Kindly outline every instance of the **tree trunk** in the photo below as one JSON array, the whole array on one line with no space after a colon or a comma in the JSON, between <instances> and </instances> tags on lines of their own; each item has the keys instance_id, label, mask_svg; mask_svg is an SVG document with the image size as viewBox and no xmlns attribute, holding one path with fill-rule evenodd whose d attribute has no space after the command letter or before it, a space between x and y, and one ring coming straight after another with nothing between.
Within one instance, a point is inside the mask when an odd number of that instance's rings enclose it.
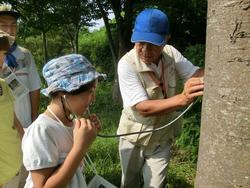
<instances>
[{"instance_id":1,"label":"tree trunk","mask_svg":"<svg viewBox=\"0 0 250 188\"><path fill-rule=\"evenodd\" d=\"M109 21L107 14L104 10L102 6L102 5L99 0L96 0L97 5L100 11L105 25L107 37L108 37L109 47L111 51L113 62L115 64L116 64L118 60L118 56L117 56L115 44L112 34L110 26Z\"/></svg>"},{"instance_id":2,"label":"tree trunk","mask_svg":"<svg viewBox=\"0 0 250 188\"><path fill-rule=\"evenodd\" d=\"M124 54L130 50L132 46L130 41L132 30L133 15L132 14L132 8L134 1L125 1L123 8L121 5L121 1L116 0L118 1L111 1L111 6L115 16L117 27L117 38L118 36L117 43L118 43L116 53L117 61L115 64L115 76L113 84L113 90L112 95L113 101L117 102L118 103L122 103L122 100L119 88L119 85L117 71L117 65L118 61ZM124 16L123 17L121 13L122 11L124 12Z\"/></svg>"},{"instance_id":3,"label":"tree trunk","mask_svg":"<svg viewBox=\"0 0 250 188\"><path fill-rule=\"evenodd\" d=\"M197 173L195 187L200 188L233 188L237 187L246 188L250 188L250 0L208 0L208 13L207 32L206 55L205 82L204 98L202 109L201 131L199 151Z\"/></svg>"},{"instance_id":4,"label":"tree trunk","mask_svg":"<svg viewBox=\"0 0 250 188\"><path fill-rule=\"evenodd\" d=\"M71 32L70 30L72 29L70 27L66 27L66 32L70 40L71 52L74 53L75 53L75 43L74 36Z\"/></svg>"},{"instance_id":5,"label":"tree trunk","mask_svg":"<svg viewBox=\"0 0 250 188\"><path fill-rule=\"evenodd\" d=\"M75 38L75 49L74 53L78 54L79 48L79 29L76 29Z\"/></svg>"},{"instance_id":6,"label":"tree trunk","mask_svg":"<svg viewBox=\"0 0 250 188\"><path fill-rule=\"evenodd\" d=\"M44 57L44 62L45 64L48 60L48 56L47 43L46 32L42 32L43 45Z\"/></svg>"}]
</instances>

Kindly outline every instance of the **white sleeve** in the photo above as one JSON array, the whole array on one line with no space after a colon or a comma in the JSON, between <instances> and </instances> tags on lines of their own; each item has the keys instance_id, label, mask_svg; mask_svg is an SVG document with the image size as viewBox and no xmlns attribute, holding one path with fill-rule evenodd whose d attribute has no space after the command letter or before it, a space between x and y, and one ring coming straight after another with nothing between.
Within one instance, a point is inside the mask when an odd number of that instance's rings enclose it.
<instances>
[{"instance_id":1,"label":"white sleeve","mask_svg":"<svg viewBox=\"0 0 250 188\"><path fill-rule=\"evenodd\" d=\"M29 89L30 91L34 91L38 89L40 89L41 85L41 81L36 67L34 59L30 52L28 53L29 55L30 64L29 69Z\"/></svg>"},{"instance_id":2,"label":"white sleeve","mask_svg":"<svg viewBox=\"0 0 250 188\"><path fill-rule=\"evenodd\" d=\"M198 66L195 66L182 55L178 50L171 46L171 48L176 64L175 63L177 73L180 78L186 80L192 76L199 68Z\"/></svg>"},{"instance_id":3,"label":"white sleeve","mask_svg":"<svg viewBox=\"0 0 250 188\"><path fill-rule=\"evenodd\" d=\"M41 126L38 124L33 124L25 133L22 141L23 161L25 167L28 171L54 167L58 165L59 157L59 152L56 146L56 144L53 140L53 136L49 134L49 130L43 127L47 127L45 126Z\"/></svg>"},{"instance_id":4,"label":"white sleeve","mask_svg":"<svg viewBox=\"0 0 250 188\"><path fill-rule=\"evenodd\" d=\"M120 60L118 64L118 71L119 85L121 94L123 101L123 106L126 107L133 106L140 102L148 99L147 93L146 92L142 85L141 81L139 79L137 74L134 70L132 66L127 62L123 60Z\"/></svg>"}]
</instances>

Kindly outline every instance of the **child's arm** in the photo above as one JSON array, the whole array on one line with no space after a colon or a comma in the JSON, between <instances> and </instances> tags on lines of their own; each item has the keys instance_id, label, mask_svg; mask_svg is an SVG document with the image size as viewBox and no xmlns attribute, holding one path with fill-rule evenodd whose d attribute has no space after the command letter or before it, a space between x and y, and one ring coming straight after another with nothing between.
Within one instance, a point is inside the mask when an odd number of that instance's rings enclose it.
<instances>
[{"instance_id":1,"label":"child's arm","mask_svg":"<svg viewBox=\"0 0 250 188\"><path fill-rule=\"evenodd\" d=\"M23 128L21 124L16 116L15 112L14 115L14 125L18 132L20 137L22 138L24 134L24 132Z\"/></svg>"},{"instance_id":2,"label":"child's arm","mask_svg":"<svg viewBox=\"0 0 250 188\"><path fill-rule=\"evenodd\" d=\"M59 188L66 187L69 183L76 171L80 164L80 163L86 152L82 153L80 153L74 149L72 147L72 149L68 155L64 162L58 169L56 168L50 168L38 170L31 171L31 175L34 185L34 187L39 188L51 187L55 188L57 187Z\"/></svg>"},{"instance_id":3,"label":"child's arm","mask_svg":"<svg viewBox=\"0 0 250 188\"><path fill-rule=\"evenodd\" d=\"M74 135L74 139L73 146L71 150L63 163L60 167L56 168L50 168L38 170L31 171L31 175L34 185L34 187L38 188L53 187L53 188L57 187L59 188L66 187L69 183L76 171L79 166L82 159L86 153L88 148L95 138L96 136L98 131L97 126L92 125L90 121L83 118L75 121Z\"/></svg>"}]
</instances>

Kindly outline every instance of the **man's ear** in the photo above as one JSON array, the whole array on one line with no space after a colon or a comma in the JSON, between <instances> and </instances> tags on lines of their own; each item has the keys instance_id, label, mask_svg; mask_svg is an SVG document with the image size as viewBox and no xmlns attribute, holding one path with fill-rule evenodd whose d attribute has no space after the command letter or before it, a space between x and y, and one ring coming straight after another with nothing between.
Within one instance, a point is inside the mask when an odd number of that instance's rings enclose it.
<instances>
[{"instance_id":1,"label":"man's ear","mask_svg":"<svg viewBox=\"0 0 250 188\"><path fill-rule=\"evenodd\" d=\"M166 35L166 43L168 43L171 38L171 37L170 33L169 35Z\"/></svg>"}]
</instances>

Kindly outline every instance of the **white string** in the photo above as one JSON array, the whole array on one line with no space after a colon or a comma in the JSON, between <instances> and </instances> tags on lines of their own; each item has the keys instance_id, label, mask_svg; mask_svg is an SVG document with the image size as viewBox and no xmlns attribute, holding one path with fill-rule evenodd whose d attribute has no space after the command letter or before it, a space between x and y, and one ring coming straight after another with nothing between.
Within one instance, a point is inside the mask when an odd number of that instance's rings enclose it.
<instances>
[{"instance_id":1,"label":"white string","mask_svg":"<svg viewBox=\"0 0 250 188\"><path fill-rule=\"evenodd\" d=\"M97 171L93 162L88 154L89 153L86 153L86 157L85 156L84 160L86 163L91 169L95 174L96 175L98 175ZM62 126L65 128L67 128L63 123L57 116L50 108L49 105L47 108L48 110L60 124ZM72 137L71 134L70 137ZM87 157L87 159L85 158Z\"/></svg>"},{"instance_id":2,"label":"white string","mask_svg":"<svg viewBox=\"0 0 250 188\"><path fill-rule=\"evenodd\" d=\"M86 158L85 156L84 160L86 163L91 169L95 174L96 175L98 175L98 173L93 162L87 152L86 154Z\"/></svg>"},{"instance_id":3,"label":"white string","mask_svg":"<svg viewBox=\"0 0 250 188\"><path fill-rule=\"evenodd\" d=\"M71 127L65 126L64 124L58 117L51 109L48 105L47 108L47 109L59 123L66 131L69 136L71 138L72 144L73 142L73 137L70 133L68 129L69 128L73 128Z\"/></svg>"},{"instance_id":4,"label":"white string","mask_svg":"<svg viewBox=\"0 0 250 188\"><path fill-rule=\"evenodd\" d=\"M61 125L64 127L66 127L63 123L56 115L50 108L51 107L47 106L47 109L53 116L60 124Z\"/></svg>"}]
</instances>

